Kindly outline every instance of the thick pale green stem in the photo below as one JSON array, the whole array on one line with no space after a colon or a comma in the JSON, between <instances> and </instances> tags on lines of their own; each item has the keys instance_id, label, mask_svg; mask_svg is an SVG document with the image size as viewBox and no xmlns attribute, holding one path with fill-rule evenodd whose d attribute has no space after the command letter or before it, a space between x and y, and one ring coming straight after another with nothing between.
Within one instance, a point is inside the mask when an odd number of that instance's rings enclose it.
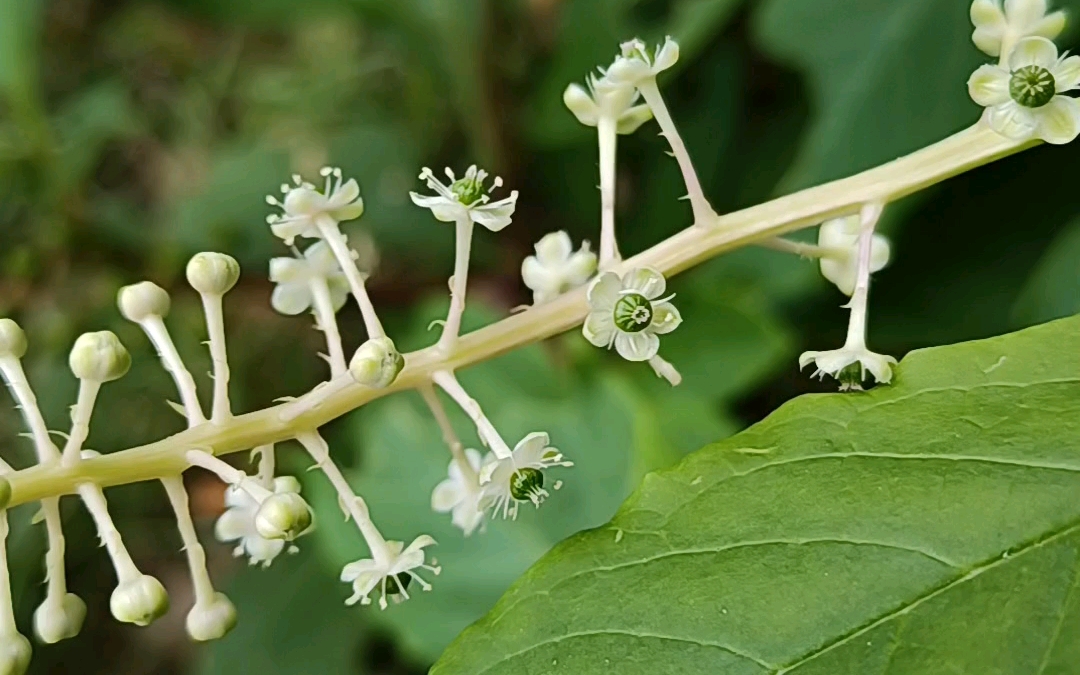
<instances>
[{"instance_id":1,"label":"thick pale green stem","mask_svg":"<svg viewBox=\"0 0 1080 675\"><path fill-rule=\"evenodd\" d=\"M328 445L318 432L305 432L296 436L297 440L301 443L330 481L338 495L340 504L351 516L368 546L376 563L383 565L387 563L391 554L386 541L372 521L365 501L359 496L355 494L348 482L330 457Z\"/></svg>"},{"instance_id":2,"label":"thick pale green stem","mask_svg":"<svg viewBox=\"0 0 1080 675\"><path fill-rule=\"evenodd\" d=\"M9 529L7 510L0 510L0 637L12 636L18 633L13 610L7 551L7 541Z\"/></svg>"},{"instance_id":3,"label":"thick pale green stem","mask_svg":"<svg viewBox=\"0 0 1080 675\"><path fill-rule=\"evenodd\" d=\"M205 552L198 539L190 513L188 496L180 476L161 479L177 519L177 523L187 558L192 579L196 605L212 601L215 593L206 565L206 557Z\"/></svg>"},{"instance_id":4,"label":"thick pale green stem","mask_svg":"<svg viewBox=\"0 0 1080 675\"><path fill-rule=\"evenodd\" d=\"M346 240L338 228L338 223L328 216L324 215L319 217L316 224L323 239L327 242L340 266L345 274L351 290L359 306L369 338L385 337L385 332L374 307L366 290L365 282L347 245Z\"/></svg>"},{"instance_id":5,"label":"thick pale green stem","mask_svg":"<svg viewBox=\"0 0 1080 675\"><path fill-rule=\"evenodd\" d=\"M225 424L232 416L228 389L230 373L228 362L222 303L223 299L222 294L201 293L209 341L209 346L213 370L213 395L211 421L216 425Z\"/></svg>"},{"instance_id":6,"label":"thick pale green stem","mask_svg":"<svg viewBox=\"0 0 1080 675\"><path fill-rule=\"evenodd\" d=\"M89 431L89 423L101 383L93 380L81 379L76 402L72 412L72 427L63 451L63 457L62 462L66 465L71 465L79 462L82 448Z\"/></svg>"},{"instance_id":7,"label":"thick pale green stem","mask_svg":"<svg viewBox=\"0 0 1080 675\"><path fill-rule=\"evenodd\" d=\"M343 374L347 368L342 342L336 320L336 314L326 279L322 277L313 277L309 282L309 287L312 295L314 311L319 330L323 332L326 338L331 376L336 377Z\"/></svg>"},{"instance_id":8,"label":"thick pale green stem","mask_svg":"<svg viewBox=\"0 0 1080 675\"><path fill-rule=\"evenodd\" d=\"M454 348L459 337L467 290L467 279L469 270L473 224L467 213L458 219L456 226L456 247L454 273L452 279L450 306L440 339L437 346L444 354L449 354Z\"/></svg>"},{"instance_id":9,"label":"thick pale green stem","mask_svg":"<svg viewBox=\"0 0 1080 675\"><path fill-rule=\"evenodd\" d=\"M12 488L11 506L75 491L77 484L90 480L103 486L132 483L181 473L188 465L184 454L191 448L202 448L219 455L295 438L301 430L317 428L379 397L428 384L436 371L461 369L580 325L588 312L584 287L461 337L451 356L433 347L406 355L406 365L395 382L384 390L352 384L317 389L293 402L238 416L221 426L203 425L153 443L82 461L77 467L35 466L7 476ZM922 150L854 176L785 196L764 204L714 218L710 227L688 228L615 267L619 272L646 265L669 277L728 251L817 224L827 219L857 213L864 203L894 201L958 174L1038 144L1012 141L978 124ZM284 414L297 409L299 414Z\"/></svg>"},{"instance_id":10,"label":"thick pale green stem","mask_svg":"<svg viewBox=\"0 0 1080 675\"><path fill-rule=\"evenodd\" d=\"M616 167L617 141L617 121L609 116L601 115L598 120L599 162L601 202L601 230L599 254L599 269L604 270L620 260L615 231Z\"/></svg>"}]
</instances>

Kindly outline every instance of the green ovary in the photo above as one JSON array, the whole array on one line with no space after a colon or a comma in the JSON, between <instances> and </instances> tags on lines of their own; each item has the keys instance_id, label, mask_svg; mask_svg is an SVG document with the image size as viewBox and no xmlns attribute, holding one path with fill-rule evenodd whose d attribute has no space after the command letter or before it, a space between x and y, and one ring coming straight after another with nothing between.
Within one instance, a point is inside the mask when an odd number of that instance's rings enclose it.
<instances>
[{"instance_id":1,"label":"green ovary","mask_svg":"<svg viewBox=\"0 0 1080 675\"><path fill-rule=\"evenodd\" d=\"M621 296L614 305L613 316L615 325L624 332L633 333L642 331L652 323L653 317L652 303L644 296L638 293L628 293Z\"/></svg>"},{"instance_id":2,"label":"green ovary","mask_svg":"<svg viewBox=\"0 0 1080 675\"><path fill-rule=\"evenodd\" d=\"M1030 108L1039 108L1049 103L1056 94L1056 82L1052 73L1048 70L1039 66L1031 65L1018 69L1012 73L1009 84L1009 91L1011 98L1021 105Z\"/></svg>"}]
</instances>

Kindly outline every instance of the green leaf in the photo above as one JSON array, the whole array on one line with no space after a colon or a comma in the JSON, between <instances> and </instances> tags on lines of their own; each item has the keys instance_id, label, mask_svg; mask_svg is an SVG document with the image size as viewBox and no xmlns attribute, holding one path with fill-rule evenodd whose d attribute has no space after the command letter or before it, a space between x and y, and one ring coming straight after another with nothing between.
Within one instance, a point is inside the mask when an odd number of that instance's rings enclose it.
<instances>
[{"instance_id":1,"label":"green leaf","mask_svg":"<svg viewBox=\"0 0 1080 675\"><path fill-rule=\"evenodd\" d=\"M969 2L933 0L876 1L854 0L766 0L755 18L755 31L762 47L776 58L806 72L817 114L783 187L790 190L845 176L906 154L977 121L979 110L968 96L965 84L973 69L988 59L970 41Z\"/></svg>"},{"instance_id":2,"label":"green leaf","mask_svg":"<svg viewBox=\"0 0 1080 675\"><path fill-rule=\"evenodd\" d=\"M1013 320L1023 325L1059 318L1080 312L1080 218L1065 227L1050 245L1025 285L1013 308Z\"/></svg>"},{"instance_id":3,"label":"green leaf","mask_svg":"<svg viewBox=\"0 0 1080 675\"><path fill-rule=\"evenodd\" d=\"M1080 673L1075 635L1080 626L1080 377L1080 319L1069 319L998 338L913 352L899 365L895 385L860 394L809 395L794 400L748 431L695 453L674 469L650 475L610 524L562 542L515 584L489 615L462 634L433 668L432 675L566 673L793 674L881 673L894 675Z\"/></svg>"}]
</instances>

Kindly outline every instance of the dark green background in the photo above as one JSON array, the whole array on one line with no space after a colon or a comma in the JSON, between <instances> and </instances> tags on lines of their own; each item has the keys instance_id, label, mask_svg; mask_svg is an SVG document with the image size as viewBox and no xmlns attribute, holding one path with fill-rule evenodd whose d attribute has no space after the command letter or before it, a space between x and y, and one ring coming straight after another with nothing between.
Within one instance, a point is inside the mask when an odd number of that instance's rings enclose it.
<instances>
[{"instance_id":1,"label":"dark green background","mask_svg":"<svg viewBox=\"0 0 1080 675\"><path fill-rule=\"evenodd\" d=\"M476 235L470 315L474 325L494 320L529 299L517 275L521 261L541 234L556 229L598 242L595 138L562 107L561 90L613 56L620 40L637 35L654 41L671 32L682 44L682 60L660 82L716 210L725 212L881 163L959 130L980 115L963 85L983 56L971 45L966 0L247 0L0 0L0 313L18 319L31 339L26 366L53 428L64 429L76 386L66 367L66 351L80 331L111 328L136 356L131 374L104 389L87 445L106 453L179 431L182 420L163 403L176 395L139 330L121 320L113 303L118 286L147 278L175 291L170 326L195 375L209 370L199 309L181 274L188 255L218 249L238 258L245 273L226 301L235 410L248 411L309 388L324 375L319 336L307 320L278 316L270 310L267 259L286 250L267 230L263 197L296 170L310 176L329 161L359 179L368 210L354 231L369 231L382 255L371 291L389 329L404 349L432 341L425 324L445 312L453 229L408 203L420 166L483 164L522 192L514 224L497 235ZM507 585L556 540L607 520L642 474L758 419L799 392L828 389L796 371L799 351L839 347L845 330L844 299L805 262L755 248L720 258L672 282L686 323L663 342L663 353L687 374L684 386L672 392L647 371L590 348L576 332L463 373L463 381L509 438L542 428L579 466L559 473L567 485L544 508L465 540L425 506L448 458L417 396L407 394L377 403L326 428L333 450L390 538L436 535L444 571L433 591L384 612L341 605L349 590L335 580L341 564L364 553L358 535L343 524L320 476L305 476L306 490L321 515L320 530L267 571L249 570L229 557L229 547L209 542L213 573L241 611L237 631L215 646L190 646L182 630L190 596L179 541L160 487L152 483L108 491L114 514L137 561L169 587L175 609L151 628L120 627L107 613L114 576L81 508L66 503L69 584L90 606L85 630L76 640L36 649L33 673L260 673L265 674L420 673L459 630L487 610ZM890 208L884 227L894 238L894 263L874 278L870 345L899 357L912 348L992 335L1080 310L1080 213L1075 146L1033 150L936 187ZM689 224L678 173L652 123L620 143L619 228L623 253L635 253ZM12 513L13 586L22 631L43 594L43 532L24 507ZM22 468L32 460L14 409L0 411L5 457ZM206 535L220 505L220 489L192 475L193 502ZM363 323L352 305L339 316L349 350L359 344ZM294 447L282 447L282 464L298 472L307 466Z\"/></svg>"}]
</instances>

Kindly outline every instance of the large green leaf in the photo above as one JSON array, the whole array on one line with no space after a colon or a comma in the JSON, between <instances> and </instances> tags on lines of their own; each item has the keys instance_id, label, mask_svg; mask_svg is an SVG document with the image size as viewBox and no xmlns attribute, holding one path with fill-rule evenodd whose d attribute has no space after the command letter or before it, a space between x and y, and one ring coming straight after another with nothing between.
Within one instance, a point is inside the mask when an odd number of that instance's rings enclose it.
<instances>
[{"instance_id":1,"label":"large green leaf","mask_svg":"<svg viewBox=\"0 0 1080 675\"><path fill-rule=\"evenodd\" d=\"M895 384L863 394L809 395L794 400L751 429L690 456L677 468L649 476L610 524L564 541L517 582L488 616L459 636L432 670L433 675L567 673L608 673L892 675L1080 673L1080 594L1077 590L1080 554L1080 317L993 339L913 352L899 366Z\"/></svg>"}]
</instances>

